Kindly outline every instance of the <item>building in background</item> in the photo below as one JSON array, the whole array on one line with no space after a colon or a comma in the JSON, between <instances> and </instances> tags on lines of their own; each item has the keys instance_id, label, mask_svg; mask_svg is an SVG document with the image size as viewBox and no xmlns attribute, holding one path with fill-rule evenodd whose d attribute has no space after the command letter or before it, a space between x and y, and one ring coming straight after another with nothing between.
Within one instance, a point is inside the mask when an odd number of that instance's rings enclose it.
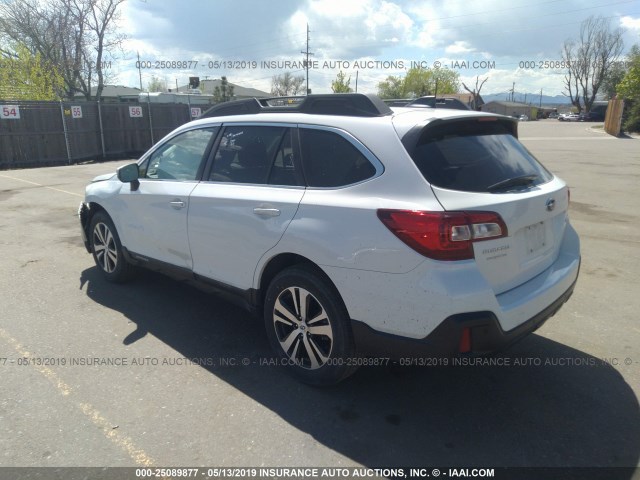
<instances>
[{"instance_id":1,"label":"building in background","mask_svg":"<svg viewBox=\"0 0 640 480\"><path fill-rule=\"evenodd\" d=\"M518 118L522 115L526 115L530 119L537 119L538 107L533 106L525 103L505 101L491 101L479 107L482 112L495 113Z\"/></svg>"}]
</instances>

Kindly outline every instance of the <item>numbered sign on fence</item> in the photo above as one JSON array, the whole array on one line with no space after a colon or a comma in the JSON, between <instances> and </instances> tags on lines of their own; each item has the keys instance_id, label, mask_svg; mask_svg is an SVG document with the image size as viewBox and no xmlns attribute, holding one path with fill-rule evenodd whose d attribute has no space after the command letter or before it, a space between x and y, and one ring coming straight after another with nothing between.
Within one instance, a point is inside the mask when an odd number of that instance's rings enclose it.
<instances>
[{"instance_id":1,"label":"numbered sign on fence","mask_svg":"<svg viewBox=\"0 0 640 480\"><path fill-rule=\"evenodd\" d=\"M202 112L200 107L191 107L191 117L194 118L198 118L201 116Z\"/></svg>"},{"instance_id":2,"label":"numbered sign on fence","mask_svg":"<svg viewBox=\"0 0 640 480\"><path fill-rule=\"evenodd\" d=\"M5 119L20 119L20 113L18 105L2 105L0 111L0 118Z\"/></svg>"},{"instance_id":3,"label":"numbered sign on fence","mask_svg":"<svg viewBox=\"0 0 640 480\"><path fill-rule=\"evenodd\" d=\"M82 107L80 106L72 106L71 109L72 118L81 118L83 117L82 112Z\"/></svg>"},{"instance_id":4,"label":"numbered sign on fence","mask_svg":"<svg viewBox=\"0 0 640 480\"><path fill-rule=\"evenodd\" d=\"M135 118L143 117L142 107L138 106L131 106L130 105L129 110L130 117Z\"/></svg>"}]
</instances>

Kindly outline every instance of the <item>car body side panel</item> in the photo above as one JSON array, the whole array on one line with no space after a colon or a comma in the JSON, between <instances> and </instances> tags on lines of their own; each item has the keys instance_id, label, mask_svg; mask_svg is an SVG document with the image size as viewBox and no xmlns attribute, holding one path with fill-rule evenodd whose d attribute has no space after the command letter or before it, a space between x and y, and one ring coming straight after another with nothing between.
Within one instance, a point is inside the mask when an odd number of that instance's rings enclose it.
<instances>
[{"instance_id":1,"label":"car body side panel","mask_svg":"<svg viewBox=\"0 0 640 480\"><path fill-rule=\"evenodd\" d=\"M121 207L119 232L121 232L122 243L130 251L176 266L191 269L192 262L187 233L187 218L189 206L189 195L198 183L194 181L162 181L141 179L139 187L133 191L128 184L123 184L115 204Z\"/></svg>"},{"instance_id":2,"label":"car body side panel","mask_svg":"<svg viewBox=\"0 0 640 480\"><path fill-rule=\"evenodd\" d=\"M263 254L277 244L296 213L299 204L305 192L303 188L293 188L269 186L259 186L225 183L203 182L196 187L191 196L190 201L188 232L194 264L194 273L242 289L250 289L253 285L255 268Z\"/></svg>"}]
</instances>

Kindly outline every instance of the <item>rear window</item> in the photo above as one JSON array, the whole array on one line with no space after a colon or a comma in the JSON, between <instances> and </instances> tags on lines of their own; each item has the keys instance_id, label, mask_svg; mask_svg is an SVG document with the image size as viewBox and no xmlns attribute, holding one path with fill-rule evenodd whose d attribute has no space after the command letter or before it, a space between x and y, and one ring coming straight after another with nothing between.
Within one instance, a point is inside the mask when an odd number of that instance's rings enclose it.
<instances>
[{"instance_id":1,"label":"rear window","mask_svg":"<svg viewBox=\"0 0 640 480\"><path fill-rule=\"evenodd\" d=\"M426 180L434 186L455 190L473 192L501 192L538 185L550 181L553 177L512 134L509 125L499 121L467 121L455 122L424 129L418 138L416 146L408 151Z\"/></svg>"},{"instance_id":2,"label":"rear window","mask_svg":"<svg viewBox=\"0 0 640 480\"><path fill-rule=\"evenodd\" d=\"M308 184L312 187L340 187L363 181L375 175L377 170L362 153L348 140L334 132L317 129L303 128L299 129L303 165Z\"/></svg>"}]
</instances>

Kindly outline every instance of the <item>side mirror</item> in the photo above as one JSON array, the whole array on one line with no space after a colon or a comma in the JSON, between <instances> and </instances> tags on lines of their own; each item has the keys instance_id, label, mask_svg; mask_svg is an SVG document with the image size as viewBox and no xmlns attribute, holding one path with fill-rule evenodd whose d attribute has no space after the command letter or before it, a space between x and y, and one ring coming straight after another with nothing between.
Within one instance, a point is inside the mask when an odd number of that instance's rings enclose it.
<instances>
[{"instance_id":1,"label":"side mirror","mask_svg":"<svg viewBox=\"0 0 640 480\"><path fill-rule=\"evenodd\" d=\"M117 169L117 176L119 180L123 183L130 183L138 180L139 176L139 168L137 163L133 163L121 167Z\"/></svg>"},{"instance_id":2,"label":"side mirror","mask_svg":"<svg viewBox=\"0 0 640 480\"><path fill-rule=\"evenodd\" d=\"M117 169L117 176L119 180L123 183L131 183L131 190L133 191L137 190L140 184L138 180L139 176L139 167L137 163L133 163L121 167Z\"/></svg>"}]
</instances>

